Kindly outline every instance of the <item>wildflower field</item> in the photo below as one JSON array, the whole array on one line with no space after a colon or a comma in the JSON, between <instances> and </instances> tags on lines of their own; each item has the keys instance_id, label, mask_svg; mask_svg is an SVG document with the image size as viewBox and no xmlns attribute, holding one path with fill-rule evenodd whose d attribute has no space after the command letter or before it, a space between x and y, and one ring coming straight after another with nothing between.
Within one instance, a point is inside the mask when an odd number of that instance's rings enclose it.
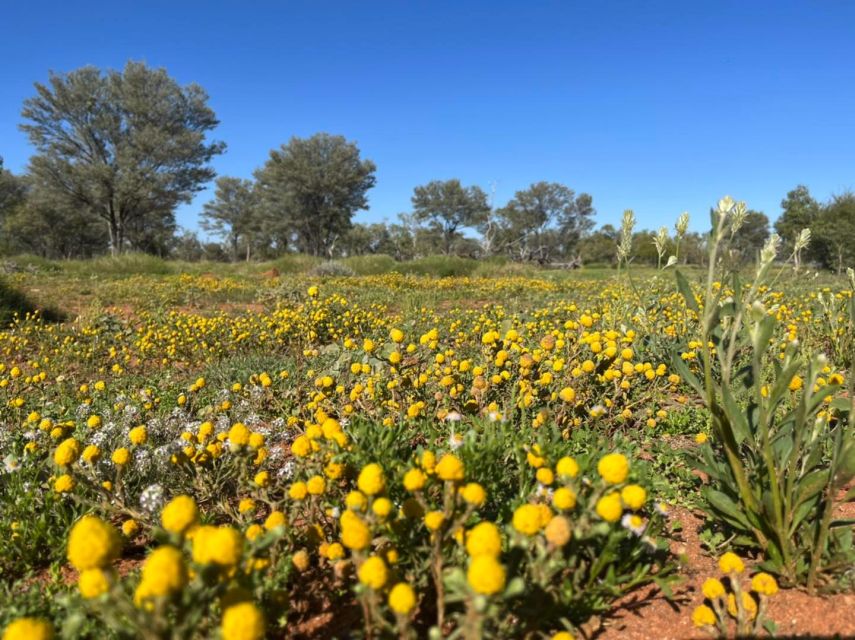
<instances>
[{"instance_id":1,"label":"wildflower field","mask_svg":"<svg viewBox=\"0 0 855 640\"><path fill-rule=\"evenodd\" d=\"M0 334L0 619L4 639L73 638L541 638L606 637L627 600L674 598L668 612L688 635L766 634L786 624L787 610L774 604L791 593L838 606L855 585L853 389L855 350L855 277L794 271L773 238L753 268L729 271L727 240L738 230L739 206L723 200L710 237L709 271L675 269L560 272L530 270L463 277L397 274L318 276L309 270L287 273L268 265L125 271L78 263L35 263L4 277L5 285L44 311L12 314ZM705 560L687 558L690 539Z\"/></svg>"}]
</instances>

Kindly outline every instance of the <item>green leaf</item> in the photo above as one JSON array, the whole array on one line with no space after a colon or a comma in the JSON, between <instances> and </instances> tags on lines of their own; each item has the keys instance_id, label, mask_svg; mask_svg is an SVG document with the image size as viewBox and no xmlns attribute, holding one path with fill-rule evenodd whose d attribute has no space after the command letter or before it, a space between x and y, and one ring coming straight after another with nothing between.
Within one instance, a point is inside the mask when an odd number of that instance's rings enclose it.
<instances>
[{"instance_id":1,"label":"green leaf","mask_svg":"<svg viewBox=\"0 0 855 640\"><path fill-rule=\"evenodd\" d=\"M678 269L675 272L678 288L684 299L688 308L699 314L699 308L694 294L688 281L682 273Z\"/></svg>"},{"instance_id":2,"label":"green leaf","mask_svg":"<svg viewBox=\"0 0 855 640\"><path fill-rule=\"evenodd\" d=\"M713 489L709 489L704 492L705 497L712 507L734 526L749 530L751 529L749 522L740 506L735 503L732 499L722 492Z\"/></svg>"}]
</instances>

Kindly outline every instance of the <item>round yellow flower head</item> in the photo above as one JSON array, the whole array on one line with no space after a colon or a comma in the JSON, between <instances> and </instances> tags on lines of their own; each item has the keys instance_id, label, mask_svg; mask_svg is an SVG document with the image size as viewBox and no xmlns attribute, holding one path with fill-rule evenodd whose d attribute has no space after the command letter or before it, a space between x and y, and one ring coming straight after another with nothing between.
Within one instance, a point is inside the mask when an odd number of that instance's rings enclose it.
<instances>
[{"instance_id":1,"label":"round yellow flower head","mask_svg":"<svg viewBox=\"0 0 855 640\"><path fill-rule=\"evenodd\" d=\"M572 489L565 487L561 487L554 491L552 499L553 506L562 511L568 511L573 509L576 505L577 497L575 493Z\"/></svg>"},{"instance_id":2,"label":"round yellow flower head","mask_svg":"<svg viewBox=\"0 0 855 640\"><path fill-rule=\"evenodd\" d=\"M534 536L542 527L542 513L538 505L526 504L517 508L513 515L512 523L515 530L527 536Z\"/></svg>"},{"instance_id":3,"label":"round yellow flower head","mask_svg":"<svg viewBox=\"0 0 855 640\"><path fill-rule=\"evenodd\" d=\"M416 596L414 590L409 584L401 582L396 584L389 592L388 603L390 608L396 613L400 615L407 615L413 610L416 604Z\"/></svg>"},{"instance_id":4,"label":"round yellow flower head","mask_svg":"<svg viewBox=\"0 0 855 640\"><path fill-rule=\"evenodd\" d=\"M56 493L67 493L74 489L76 483L73 477L67 473L57 477L54 483L54 489Z\"/></svg>"},{"instance_id":5,"label":"round yellow flower head","mask_svg":"<svg viewBox=\"0 0 855 640\"><path fill-rule=\"evenodd\" d=\"M775 595L778 591L778 585L774 577L767 573L762 572L752 576L751 585L752 590L762 595L768 596Z\"/></svg>"},{"instance_id":6,"label":"round yellow flower head","mask_svg":"<svg viewBox=\"0 0 855 640\"><path fill-rule=\"evenodd\" d=\"M54 453L54 462L59 466L64 467L75 463L80 455L80 443L73 437L65 440L58 446Z\"/></svg>"},{"instance_id":7,"label":"round yellow flower head","mask_svg":"<svg viewBox=\"0 0 855 640\"><path fill-rule=\"evenodd\" d=\"M598 463L597 470L601 477L609 484L618 484L624 482L628 476L629 468L629 464L627 459L623 454L617 453L611 453L602 457Z\"/></svg>"},{"instance_id":8,"label":"round yellow flower head","mask_svg":"<svg viewBox=\"0 0 855 640\"><path fill-rule=\"evenodd\" d=\"M307 292L308 296L313 298L318 296L319 292L319 288L317 286L313 285L309 287L308 286Z\"/></svg>"},{"instance_id":9,"label":"round yellow flower head","mask_svg":"<svg viewBox=\"0 0 855 640\"><path fill-rule=\"evenodd\" d=\"M187 572L181 552L174 547L168 545L159 547L150 553L143 566L141 580L146 586L146 592L148 596L161 597L176 593L182 589L187 580Z\"/></svg>"},{"instance_id":10,"label":"round yellow flower head","mask_svg":"<svg viewBox=\"0 0 855 640\"><path fill-rule=\"evenodd\" d=\"M287 525L287 520L285 514L280 511L274 511L269 514L264 523L264 528L269 531L278 527Z\"/></svg>"},{"instance_id":11,"label":"round yellow flower head","mask_svg":"<svg viewBox=\"0 0 855 640\"><path fill-rule=\"evenodd\" d=\"M326 487L326 483L323 477L316 475L310 478L307 482L307 490L310 495L320 495L324 493Z\"/></svg>"},{"instance_id":12,"label":"round yellow flower head","mask_svg":"<svg viewBox=\"0 0 855 640\"><path fill-rule=\"evenodd\" d=\"M68 539L67 560L79 571L105 567L117 557L120 550L120 537L113 527L96 516L86 515L76 522L72 528Z\"/></svg>"},{"instance_id":13,"label":"round yellow flower head","mask_svg":"<svg viewBox=\"0 0 855 640\"><path fill-rule=\"evenodd\" d=\"M604 520L608 522L617 522L621 517L623 510L621 498L619 492L613 492L604 496L597 501L595 509L598 515Z\"/></svg>"},{"instance_id":14,"label":"round yellow flower head","mask_svg":"<svg viewBox=\"0 0 855 640\"><path fill-rule=\"evenodd\" d=\"M719 560L719 567L723 574L728 574L734 573L737 574L741 573L744 569L744 563L739 557L739 556L732 552L726 552Z\"/></svg>"},{"instance_id":15,"label":"round yellow flower head","mask_svg":"<svg viewBox=\"0 0 855 640\"><path fill-rule=\"evenodd\" d=\"M700 605L693 610L692 617L692 621L695 626L698 627L712 626L716 624L716 616L713 610L708 605Z\"/></svg>"},{"instance_id":16,"label":"round yellow flower head","mask_svg":"<svg viewBox=\"0 0 855 640\"><path fill-rule=\"evenodd\" d=\"M479 507L485 503L486 499L486 492L480 484L476 483L469 483L462 489L461 494L464 501L474 506Z\"/></svg>"},{"instance_id":17,"label":"round yellow flower head","mask_svg":"<svg viewBox=\"0 0 855 640\"><path fill-rule=\"evenodd\" d=\"M406 490L411 491L416 491L422 489L426 481L426 476L420 469L414 468L406 472L403 479L403 484Z\"/></svg>"},{"instance_id":18,"label":"round yellow flower head","mask_svg":"<svg viewBox=\"0 0 855 640\"><path fill-rule=\"evenodd\" d=\"M310 564L310 557L308 553L305 549L301 549L292 555L292 563L296 569L300 572L304 572L309 568Z\"/></svg>"},{"instance_id":19,"label":"round yellow flower head","mask_svg":"<svg viewBox=\"0 0 855 640\"><path fill-rule=\"evenodd\" d=\"M238 422L231 427L228 433L229 444L233 447L240 447L248 445L251 434L250 430L242 423Z\"/></svg>"},{"instance_id":20,"label":"round yellow flower head","mask_svg":"<svg viewBox=\"0 0 855 640\"><path fill-rule=\"evenodd\" d=\"M432 511L427 513L424 517L425 526L431 531L435 531L440 528L445 520L445 516L442 511Z\"/></svg>"},{"instance_id":21,"label":"round yellow flower head","mask_svg":"<svg viewBox=\"0 0 855 640\"><path fill-rule=\"evenodd\" d=\"M436 466L435 470L437 475L441 480L448 481L462 481L464 478L464 466L458 457L453 454L444 454Z\"/></svg>"},{"instance_id":22,"label":"round yellow flower head","mask_svg":"<svg viewBox=\"0 0 855 640\"><path fill-rule=\"evenodd\" d=\"M148 435L147 432L146 427L141 425L130 430L129 434L129 438L132 444L137 445L141 445L146 443Z\"/></svg>"},{"instance_id":23,"label":"round yellow flower head","mask_svg":"<svg viewBox=\"0 0 855 640\"><path fill-rule=\"evenodd\" d=\"M501 554L502 548L502 541L500 532L497 526L493 522L484 521L472 528L468 533L466 537L466 548L467 552L470 556L487 555L497 557Z\"/></svg>"},{"instance_id":24,"label":"round yellow flower head","mask_svg":"<svg viewBox=\"0 0 855 640\"><path fill-rule=\"evenodd\" d=\"M467 573L467 581L471 588L477 593L483 595L493 595L501 591L505 587L506 576L504 567L496 558L490 555L479 555L472 558Z\"/></svg>"},{"instance_id":25,"label":"round yellow flower head","mask_svg":"<svg viewBox=\"0 0 855 640\"><path fill-rule=\"evenodd\" d=\"M360 491L367 495L371 496L379 493L383 491L385 487L385 480L382 467L376 463L370 463L363 468L358 476L357 483Z\"/></svg>"},{"instance_id":26,"label":"round yellow flower head","mask_svg":"<svg viewBox=\"0 0 855 640\"><path fill-rule=\"evenodd\" d=\"M54 632L50 623L46 620L35 618L20 618L10 623L5 629L2 638L4 640L53 640L54 636Z\"/></svg>"},{"instance_id":27,"label":"round yellow flower head","mask_svg":"<svg viewBox=\"0 0 855 640\"><path fill-rule=\"evenodd\" d=\"M251 498L244 498L239 501L238 508L239 513L243 514L254 511L256 506L255 501Z\"/></svg>"},{"instance_id":28,"label":"round yellow flower head","mask_svg":"<svg viewBox=\"0 0 855 640\"><path fill-rule=\"evenodd\" d=\"M195 501L192 497L185 495L181 495L172 499L164 508L161 514L161 522L164 529L169 532L178 535L183 535L193 525L198 521L198 510Z\"/></svg>"},{"instance_id":29,"label":"round yellow flower head","mask_svg":"<svg viewBox=\"0 0 855 640\"><path fill-rule=\"evenodd\" d=\"M546 486L551 485L554 481L554 474L550 468L546 467L542 467L537 469L536 476L538 482Z\"/></svg>"},{"instance_id":30,"label":"round yellow flower head","mask_svg":"<svg viewBox=\"0 0 855 640\"><path fill-rule=\"evenodd\" d=\"M343 546L339 543L335 542L337 543L332 543L327 546L325 555L328 560L332 561L338 560L344 557L345 553Z\"/></svg>"},{"instance_id":31,"label":"round yellow flower head","mask_svg":"<svg viewBox=\"0 0 855 640\"><path fill-rule=\"evenodd\" d=\"M265 635L265 620L261 611L251 602L241 602L225 609L221 625L222 640L262 640Z\"/></svg>"},{"instance_id":32,"label":"round yellow flower head","mask_svg":"<svg viewBox=\"0 0 855 640\"><path fill-rule=\"evenodd\" d=\"M87 426L92 429L100 427L102 423L102 419L97 415L91 415L87 420Z\"/></svg>"},{"instance_id":33,"label":"round yellow flower head","mask_svg":"<svg viewBox=\"0 0 855 640\"><path fill-rule=\"evenodd\" d=\"M304 500L308 493L308 489L306 483L301 481L299 481L291 484L289 488L289 497L294 500L299 501Z\"/></svg>"},{"instance_id":34,"label":"round yellow flower head","mask_svg":"<svg viewBox=\"0 0 855 640\"><path fill-rule=\"evenodd\" d=\"M621 490L621 498L626 506L630 509L634 511L641 509L646 501L647 493L645 489L638 485L632 484L634 485L628 485Z\"/></svg>"},{"instance_id":35,"label":"round yellow flower head","mask_svg":"<svg viewBox=\"0 0 855 640\"><path fill-rule=\"evenodd\" d=\"M192 553L194 562L201 564L215 564L226 567L236 565L240 559L243 549L243 537L239 531L227 526L216 527L212 526L201 526L194 530Z\"/></svg>"},{"instance_id":36,"label":"round yellow flower head","mask_svg":"<svg viewBox=\"0 0 855 640\"><path fill-rule=\"evenodd\" d=\"M376 556L371 556L363 562L358 571L358 578L361 583L375 590L381 589L386 583L388 574L386 565L380 557Z\"/></svg>"},{"instance_id":37,"label":"round yellow flower head","mask_svg":"<svg viewBox=\"0 0 855 640\"><path fill-rule=\"evenodd\" d=\"M127 448L122 447L115 450L112 454L111 458L112 462L118 466L123 466L127 464L130 458L130 454Z\"/></svg>"},{"instance_id":38,"label":"round yellow flower head","mask_svg":"<svg viewBox=\"0 0 855 640\"><path fill-rule=\"evenodd\" d=\"M382 497L374 500L372 504L372 510L374 514L381 518L386 518L391 512L393 508L392 502L388 498Z\"/></svg>"},{"instance_id":39,"label":"round yellow flower head","mask_svg":"<svg viewBox=\"0 0 855 640\"><path fill-rule=\"evenodd\" d=\"M702 592L705 598L710 600L714 600L726 594L725 587L721 581L715 578L709 578L702 584Z\"/></svg>"},{"instance_id":40,"label":"round yellow flower head","mask_svg":"<svg viewBox=\"0 0 855 640\"><path fill-rule=\"evenodd\" d=\"M345 504L348 509L352 511L364 511L367 507L367 497L360 491L350 491L345 498Z\"/></svg>"},{"instance_id":41,"label":"round yellow flower head","mask_svg":"<svg viewBox=\"0 0 855 640\"><path fill-rule=\"evenodd\" d=\"M88 599L92 599L100 596L106 593L110 587L110 579L105 571L99 568L86 570L80 573L78 581L78 588L83 598Z\"/></svg>"},{"instance_id":42,"label":"round yellow flower head","mask_svg":"<svg viewBox=\"0 0 855 640\"><path fill-rule=\"evenodd\" d=\"M123 535L128 538L132 538L139 530L139 526L137 522L133 519L129 519L124 522L121 527Z\"/></svg>"},{"instance_id":43,"label":"round yellow flower head","mask_svg":"<svg viewBox=\"0 0 855 640\"><path fill-rule=\"evenodd\" d=\"M370 529L364 521L352 511L345 511L340 519L341 531L341 542L346 547L353 550L362 550L368 547L372 538Z\"/></svg>"},{"instance_id":44,"label":"round yellow flower head","mask_svg":"<svg viewBox=\"0 0 855 640\"><path fill-rule=\"evenodd\" d=\"M551 638L551 640L574 640L574 636L570 633L566 631L561 631L555 633Z\"/></svg>"},{"instance_id":45,"label":"round yellow flower head","mask_svg":"<svg viewBox=\"0 0 855 640\"><path fill-rule=\"evenodd\" d=\"M579 466L575 459L568 456L560 458L556 465L556 472L560 478L575 478L579 472Z\"/></svg>"}]
</instances>

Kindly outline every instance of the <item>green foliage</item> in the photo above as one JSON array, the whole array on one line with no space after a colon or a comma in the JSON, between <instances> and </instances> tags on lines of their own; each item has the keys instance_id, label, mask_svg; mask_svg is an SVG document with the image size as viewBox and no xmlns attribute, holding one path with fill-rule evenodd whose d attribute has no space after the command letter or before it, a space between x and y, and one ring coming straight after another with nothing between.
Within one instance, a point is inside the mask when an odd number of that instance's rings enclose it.
<instances>
[{"instance_id":1,"label":"green foliage","mask_svg":"<svg viewBox=\"0 0 855 640\"><path fill-rule=\"evenodd\" d=\"M713 441L703 448L697 467L709 475L711 484L704 493L709 509L741 534L742 542L756 545L765 554L764 566L791 584L803 584L813 590L855 562L851 523L834 520L841 491L855 475L855 435L852 424L852 400L838 395L839 385L825 378L829 361L823 354L806 354L798 341L787 340L780 350L774 348L778 324L774 308L768 310L763 296L777 248L775 235L762 251L757 273L750 287L743 284L737 272L724 279L731 287L714 287L717 262L729 239L737 232L746 209L725 198L714 215L710 249L710 267L702 311L687 280L678 272L678 285L689 311L699 316L701 345L711 343L715 349L702 349L703 374L697 376L679 356L674 358L675 367L704 401L711 414ZM855 328L855 304L850 303L851 326ZM852 491L843 500L855 498Z\"/></svg>"},{"instance_id":2,"label":"green foliage","mask_svg":"<svg viewBox=\"0 0 855 640\"><path fill-rule=\"evenodd\" d=\"M350 229L352 218L356 211L368 208L367 192L375 185L375 166L372 161L361 159L359 148L341 136L319 133L305 139L295 137L279 149L271 151L269 160L256 174L262 213L262 230L274 238L280 251L285 249L294 241L298 250L311 255L330 257L337 241Z\"/></svg>"},{"instance_id":3,"label":"green foliage","mask_svg":"<svg viewBox=\"0 0 855 640\"><path fill-rule=\"evenodd\" d=\"M453 245L458 235L459 230L466 228L475 228L485 221L489 213L489 206L486 193L478 186L463 187L458 178L444 181L435 180L425 185L416 187L412 196L413 214L416 221L429 223L441 232L443 241L443 250L446 255L451 253Z\"/></svg>"}]
</instances>

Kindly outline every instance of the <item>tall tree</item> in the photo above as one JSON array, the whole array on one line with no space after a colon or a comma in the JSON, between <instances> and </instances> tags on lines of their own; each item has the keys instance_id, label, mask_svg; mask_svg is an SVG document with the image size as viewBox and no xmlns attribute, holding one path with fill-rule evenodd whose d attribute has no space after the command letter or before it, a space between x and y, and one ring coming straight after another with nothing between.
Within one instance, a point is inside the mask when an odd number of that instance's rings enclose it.
<instances>
[{"instance_id":1,"label":"tall tree","mask_svg":"<svg viewBox=\"0 0 855 640\"><path fill-rule=\"evenodd\" d=\"M533 184L526 190L517 191L513 199L498 212L506 232L507 247L522 260L549 261L556 254L568 256L575 250L581 236L593 226L592 217L595 213L592 204L592 198L586 194L575 195L573 190L561 184L542 181Z\"/></svg>"},{"instance_id":2,"label":"tall tree","mask_svg":"<svg viewBox=\"0 0 855 640\"><path fill-rule=\"evenodd\" d=\"M477 186L463 187L457 178L444 181L433 181L425 185L416 187L412 196L413 216L418 222L427 223L442 234L442 248L445 254L450 254L461 229L466 228L476 228L486 219L490 209L486 193Z\"/></svg>"},{"instance_id":3,"label":"tall tree","mask_svg":"<svg viewBox=\"0 0 855 640\"><path fill-rule=\"evenodd\" d=\"M226 241L231 249L233 260L237 260L240 242L244 242L246 261L250 260L254 238L260 233L261 222L257 202L257 196L252 181L238 178L224 176L217 179L214 199L204 204L201 219L201 227Z\"/></svg>"},{"instance_id":4,"label":"tall tree","mask_svg":"<svg viewBox=\"0 0 855 640\"><path fill-rule=\"evenodd\" d=\"M20 177L13 174L4 168L3 163L3 158L0 156L0 221L23 204L26 198L26 188L24 180Z\"/></svg>"},{"instance_id":5,"label":"tall tree","mask_svg":"<svg viewBox=\"0 0 855 640\"><path fill-rule=\"evenodd\" d=\"M769 219L764 213L748 209L743 223L734 238L731 246L742 261L754 261L770 235L769 228Z\"/></svg>"},{"instance_id":6,"label":"tall tree","mask_svg":"<svg viewBox=\"0 0 855 640\"><path fill-rule=\"evenodd\" d=\"M795 241L803 229L813 227L820 216L821 206L811 195L806 186L800 185L788 193L781 203L782 213L776 221L774 226L776 231L783 241L784 249L787 253L792 251ZM812 247L808 246L805 257L815 257Z\"/></svg>"},{"instance_id":7,"label":"tall tree","mask_svg":"<svg viewBox=\"0 0 855 640\"><path fill-rule=\"evenodd\" d=\"M813 255L827 268L833 269L841 273L848 267L855 268L855 193L847 192L833 198L828 204L824 206L814 224L812 245L815 247Z\"/></svg>"},{"instance_id":8,"label":"tall tree","mask_svg":"<svg viewBox=\"0 0 855 640\"><path fill-rule=\"evenodd\" d=\"M26 121L21 127L37 150L30 162L30 172L46 193L50 193L58 205L72 205L102 219L107 225L111 251L115 254L124 250L130 229L140 230L152 218L155 228L167 226L177 204L185 202L216 174L208 162L224 150L224 143L206 141L206 134L219 123L207 103L207 94L196 84L181 86L162 69L151 69L143 63L129 62L122 71L109 70L105 73L94 67L85 67L66 74L51 73L47 86L36 82L36 95L25 101L22 114Z\"/></svg>"},{"instance_id":9,"label":"tall tree","mask_svg":"<svg viewBox=\"0 0 855 640\"><path fill-rule=\"evenodd\" d=\"M256 174L263 212L269 232L277 237L280 246L293 239L300 251L317 256L331 256L339 239L350 229L353 215L360 210L368 209L367 191L376 184L375 165L372 161L361 159L358 147L341 136L319 133L305 139L295 137L279 149L271 151L268 161Z\"/></svg>"}]
</instances>

